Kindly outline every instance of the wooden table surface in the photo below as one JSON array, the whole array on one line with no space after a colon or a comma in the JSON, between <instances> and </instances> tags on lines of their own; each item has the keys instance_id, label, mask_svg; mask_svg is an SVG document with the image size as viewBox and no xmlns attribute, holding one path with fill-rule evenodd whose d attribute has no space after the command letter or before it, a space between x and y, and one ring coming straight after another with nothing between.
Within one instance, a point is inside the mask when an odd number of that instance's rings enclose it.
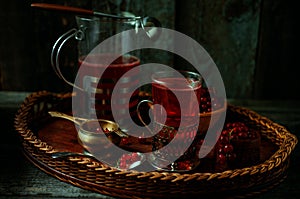
<instances>
[{"instance_id":1,"label":"wooden table surface","mask_svg":"<svg viewBox=\"0 0 300 199\"><path fill-rule=\"evenodd\" d=\"M0 121L2 128L0 132L1 136L0 148L1 150L0 156L1 162L0 177L0 198L41 198L45 199L50 198L112 198L82 189L61 181L45 173L33 165L23 156L21 146L18 135L14 128L13 123L14 117L20 105L29 93L23 92L8 92L0 91ZM232 104L247 107L272 120L286 127L293 134L300 138L300 101L278 100L261 101L249 100L237 100L229 99L228 101ZM300 158L299 143L292 153L288 176L280 185L256 198L270 198L274 199L285 198L285 199L298 197L300 193L300 172L299 168Z\"/></svg>"}]
</instances>

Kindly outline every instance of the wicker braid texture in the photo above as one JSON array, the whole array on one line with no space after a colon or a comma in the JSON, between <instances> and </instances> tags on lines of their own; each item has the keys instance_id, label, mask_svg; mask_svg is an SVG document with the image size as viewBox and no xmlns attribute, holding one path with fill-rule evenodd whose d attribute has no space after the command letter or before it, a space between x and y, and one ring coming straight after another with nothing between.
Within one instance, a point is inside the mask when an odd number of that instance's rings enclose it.
<instances>
[{"instance_id":1,"label":"wicker braid texture","mask_svg":"<svg viewBox=\"0 0 300 199\"><path fill-rule=\"evenodd\" d=\"M255 125L262 135L278 146L278 150L267 160L260 164L245 168L230 170L218 173L184 173L162 172L157 171L149 172L143 172L120 170L107 166L98 161L91 158L77 156L55 159L51 158L50 154L56 151L54 148L38 138L35 131L38 123L42 120L47 120L47 110L54 109L60 112L70 108L72 93L58 94L45 91L40 91L32 94L26 98L16 114L15 121L15 128L18 132L23 142L24 153L32 163L44 171L57 178L63 181L85 189L116 197L127 198L150 198L165 197L202 196L214 194L218 192L224 196L240 198L246 198L263 192L279 184L286 176L289 163L289 158L297 143L297 138L284 127L275 123L251 110L245 108L228 105L228 109L240 116L246 119L248 123Z\"/></svg>"}]
</instances>

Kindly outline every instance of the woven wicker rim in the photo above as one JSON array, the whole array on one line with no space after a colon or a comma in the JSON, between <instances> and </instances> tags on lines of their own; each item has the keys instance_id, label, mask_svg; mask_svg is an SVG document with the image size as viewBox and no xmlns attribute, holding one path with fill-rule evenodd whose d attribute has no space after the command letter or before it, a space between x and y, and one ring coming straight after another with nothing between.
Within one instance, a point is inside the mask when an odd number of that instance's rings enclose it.
<instances>
[{"instance_id":1,"label":"woven wicker rim","mask_svg":"<svg viewBox=\"0 0 300 199\"><path fill-rule=\"evenodd\" d=\"M75 157L75 159L80 160L80 165L84 165L87 167L111 173L123 174L129 177L144 178L168 181L173 182L199 180L207 180L228 178L230 179L238 176L253 175L270 171L285 162L286 160L294 149L298 141L295 135L291 134L285 127L273 122L267 118L260 115L253 111L246 108L228 105L229 108L242 115L246 116L251 120L268 129L270 129L261 133L280 147L268 160L260 164L240 169L228 170L217 173L187 173L165 172L158 171L148 172L140 172L132 170L120 170L108 166L89 158ZM57 151L54 148L41 140L29 129L27 123L26 123L28 111L38 98L50 96L56 98L71 98L72 93L61 94L53 93L46 91L41 91L39 92L33 93L26 98L16 114L15 121L15 128L26 143L32 144L43 153L52 153Z\"/></svg>"}]
</instances>

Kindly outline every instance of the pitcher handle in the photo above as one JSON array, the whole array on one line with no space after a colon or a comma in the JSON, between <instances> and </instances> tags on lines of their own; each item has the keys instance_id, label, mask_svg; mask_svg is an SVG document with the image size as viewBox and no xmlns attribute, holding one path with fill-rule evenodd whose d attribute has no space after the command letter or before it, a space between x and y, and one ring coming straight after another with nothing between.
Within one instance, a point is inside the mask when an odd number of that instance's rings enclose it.
<instances>
[{"instance_id":1,"label":"pitcher handle","mask_svg":"<svg viewBox=\"0 0 300 199\"><path fill-rule=\"evenodd\" d=\"M62 35L58 38L52 48L51 57L51 64L53 68L53 69L59 78L60 78L68 84L82 91L83 91L83 88L79 87L73 83L67 80L63 75L60 69L59 58L60 52L63 46L67 41L73 37L74 37L78 40L82 40L84 36L84 34L82 30L78 30L74 28L73 28Z\"/></svg>"},{"instance_id":2,"label":"pitcher handle","mask_svg":"<svg viewBox=\"0 0 300 199\"><path fill-rule=\"evenodd\" d=\"M140 121L147 129L152 135L156 135L155 134L144 121L142 117L140 112L140 108L141 104L142 104L147 102L150 107L154 104L153 103L151 100L143 100L139 102L136 109L137 111L137 115ZM149 105L150 103L151 105L151 106Z\"/></svg>"}]
</instances>

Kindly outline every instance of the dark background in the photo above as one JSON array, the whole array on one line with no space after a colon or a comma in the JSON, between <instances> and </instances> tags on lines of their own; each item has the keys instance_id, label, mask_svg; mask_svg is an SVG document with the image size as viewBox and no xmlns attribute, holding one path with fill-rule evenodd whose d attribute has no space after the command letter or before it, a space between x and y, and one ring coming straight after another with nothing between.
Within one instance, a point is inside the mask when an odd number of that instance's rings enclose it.
<instances>
[{"instance_id":1,"label":"dark background","mask_svg":"<svg viewBox=\"0 0 300 199\"><path fill-rule=\"evenodd\" d=\"M37 168L23 156L21 143L14 127L14 120L16 113L28 92L47 90L57 92L71 91L73 89L57 77L50 64L50 55L52 47L57 38L71 28L76 27L74 16L69 14L45 11L31 8L30 4L34 2L55 3L105 11L108 4L121 3L127 9L139 15L147 15L157 17L162 23L163 27L175 29L188 35L200 43L208 52L216 63L222 75L230 102L235 105L244 106L284 126L299 138L300 126L300 102L298 74L297 72L299 52L299 24L298 20L300 13L295 1L289 0L146 0L33 0L9 0L0 2L0 110L1 131L0 158L2 162L0 172L0 198L103 198L103 196L60 181ZM291 163L287 179L280 185L258 198L299 198L299 157L299 142L291 156ZM173 59L173 56L165 52L145 51L141 57L145 62L155 60L159 63L169 64L178 67L185 67L185 63L179 59ZM72 41L64 50L62 61L66 73L71 73L77 70L74 57L76 42ZM1 92L2 91L27 91L23 92Z\"/></svg>"},{"instance_id":2,"label":"dark background","mask_svg":"<svg viewBox=\"0 0 300 199\"><path fill-rule=\"evenodd\" d=\"M56 76L50 65L50 53L55 40L62 34L71 28L75 27L74 16L69 14L46 11L31 8L30 3L37 2L55 3L105 11L106 6L120 3L121 7L140 15L144 14L158 18L162 23L163 27L175 29L186 34L196 40L206 49L218 66L224 81L228 98L247 99L300 99L298 92L300 87L296 70L298 66L297 59L299 55L298 44L299 32L297 27L299 15L297 10L296 1L287 0L191 0L187 1L177 0L149 0L145 1L133 0L54 0L48 1L13 0L0 2L0 90L9 91L30 91L46 90L58 92L70 91L71 87ZM71 42L69 47L64 48L64 60L66 71L76 71L73 57L75 43ZM185 65L179 60L173 60L168 54L152 52L143 53L144 57L155 57L162 62L172 62L179 67Z\"/></svg>"}]
</instances>

